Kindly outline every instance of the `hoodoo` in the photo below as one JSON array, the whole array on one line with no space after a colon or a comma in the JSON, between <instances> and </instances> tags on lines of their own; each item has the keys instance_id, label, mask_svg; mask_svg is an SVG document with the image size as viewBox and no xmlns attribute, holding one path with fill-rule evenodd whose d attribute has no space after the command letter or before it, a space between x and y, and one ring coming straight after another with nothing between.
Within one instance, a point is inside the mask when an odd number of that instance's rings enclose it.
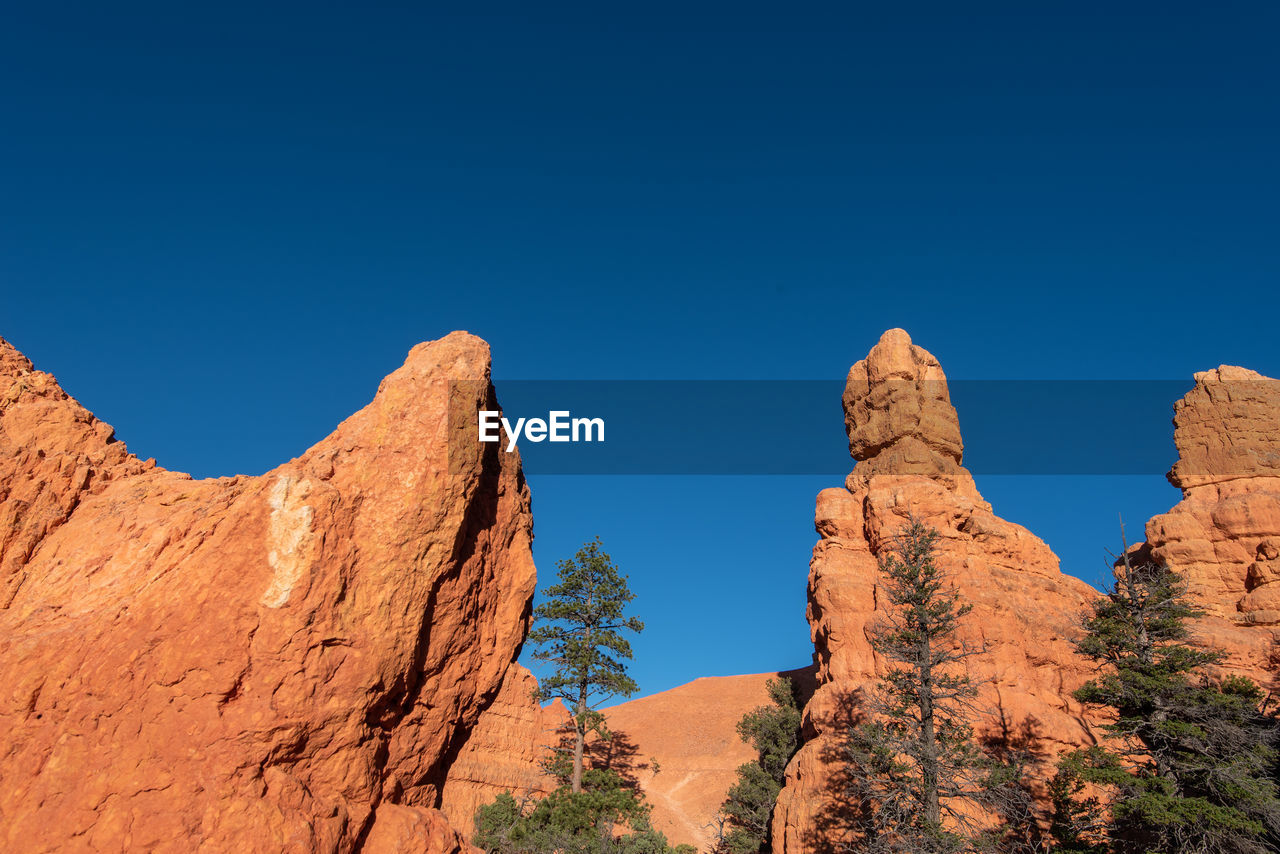
<instances>
[{"instance_id":1,"label":"hoodoo","mask_svg":"<svg viewBox=\"0 0 1280 854\"><path fill-rule=\"evenodd\" d=\"M1183 499L1167 513L1151 518L1146 527L1147 548L1154 559L1166 563L1187 581L1190 597L1207 613L1196 625L1197 637L1227 653L1226 666L1270 688L1277 665L1276 643L1280 636L1280 382L1241 367L1225 366L1195 374L1195 387L1176 404L1174 420L1178 460L1168 475L1171 483L1182 490Z\"/></svg>"},{"instance_id":2,"label":"hoodoo","mask_svg":"<svg viewBox=\"0 0 1280 854\"><path fill-rule=\"evenodd\" d=\"M820 537L811 562L808 612L818 665L818 690L804 712L807 742L792 762L773 822L773 850L790 854L813 851L829 842L818 816L840 793L831 788L831 749L858 708L859 695L886 667L873 650L868 633L881 614L877 592L878 560L911 514L941 532L938 557L973 610L962 622L959 641L983 651L966 662L979 691L973 723L979 736L1031 750L1041 801L1054 758L1067 750L1095 742L1101 724L1071 696L1094 670L1074 649L1080 618L1097 594L1089 585L1062 573L1051 550L1027 530L995 516L962 464L962 441L942 369L935 358L898 329L887 331L870 353L850 370L843 399L850 449L856 463L843 488L825 490L818 495L815 523ZM1147 523L1147 542L1134 546L1146 557L1167 564L1187 581L1189 599L1206 613L1192 624L1193 639L1228 653L1222 668L1270 686L1276 667L1275 649L1280 620L1280 383L1243 368L1226 366L1196 375L1196 387L1175 405L1175 438L1179 459L1168 477L1185 495L1177 506Z\"/></svg>"},{"instance_id":3,"label":"hoodoo","mask_svg":"<svg viewBox=\"0 0 1280 854\"><path fill-rule=\"evenodd\" d=\"M1089 678L1093 668L1072 648L1079 616L1097 593L1083 582L1060 572L1058 559L1046 544L1022 527L995 516L962 463L962 440L942 368L933 355L913 344L905 331L893 328L849 371L843 400L850 451L857 463L842 488L827 489L818 494L815 522L820 537L810 565L808 613L818 666L818 689L804 711L807 742L793 761L773 819L773 851L795 854L821 849L826 832L819 818L842 793L834 790L828 759L847 723L857 712L859 693L886 667L870 646L869 633L883 607L877 596L878 561L911 514L939 531L938 557L973 610L962 622L958 640L985 650L968 661L974 682L981 686L977 703L984 713L973 723L980 734L1014 743L1033 742L1037 753L1048 757L1091 741L1083 709L1070 693Z\"/></svg>"}]
</instances>

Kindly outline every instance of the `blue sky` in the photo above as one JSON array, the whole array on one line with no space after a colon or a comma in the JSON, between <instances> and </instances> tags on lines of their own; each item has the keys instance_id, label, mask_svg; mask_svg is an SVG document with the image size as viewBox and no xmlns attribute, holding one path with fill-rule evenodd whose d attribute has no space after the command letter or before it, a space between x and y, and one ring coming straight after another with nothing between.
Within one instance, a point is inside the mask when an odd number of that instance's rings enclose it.
<instances>
[{"instance_id":1,"label":"blue sky","mask_svg":"<svg viewBox=\"0 0 1280 854\"><path fill-rule=\"evenodd\" d=\"M644 4L640 6L485 4L482 16L438 5L225 4L30 4L7 11L0 54L0 330L143 455L199 476L262 471L300 452L367 400L413 344L463 327L491 341L499 379L840 378L888 326L903 326L960 379L1177 378L1227 362L1278 375L1280 78L1274 60L1275 4L811 4ZM702 676L799 666L810 656L803 602L815 491L839 477L581 477L534 476L536 556L547 580L557 560L597 533L630 577L649 628L637 644L634 672L646 693ZM1097 583L1121 513L1133 529L1178 498L1160 477L978 477L996 511L1045 537L1073 572Z\"/></svg>"}]
</instances>

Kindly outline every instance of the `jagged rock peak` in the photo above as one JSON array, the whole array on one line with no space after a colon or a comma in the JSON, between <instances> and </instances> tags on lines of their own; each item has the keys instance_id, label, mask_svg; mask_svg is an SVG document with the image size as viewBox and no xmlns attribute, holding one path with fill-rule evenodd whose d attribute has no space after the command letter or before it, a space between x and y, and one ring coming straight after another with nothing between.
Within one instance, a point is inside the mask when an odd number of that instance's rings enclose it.
<instances>
[{"instance_id":1,"label":"jagged rock peak","mask_svg":"<svg viewBox=\"0 0 1280 854\"><path fill-rule=\"evenodd\" d=\"M0 336L0 376L10 377L33 370L33 365L20 351L4 338Z\"/></svg>"},{"instance_id":2,"label":"jagged rock peak","mask_svg":"<svg viewBox=\"0 0 1280 854\"><path fill-rule=\"evenodd\" d=\"M8 607L25 577L25 566L39 545L66 521L74 509L88 497L99 493L112 483L156 469L153 461L139 461L115 438L112 426L100 421L62 390L53 375L35 369L30 360L0 337L0 521L0 609Z\"/></svg>"},{"instance_id":3,"label":"jagged rock peak","mask_svg":"<svg viewBox=\"0 0 1280 854\"><path fill-rule=\"evenodd\" d=\"M866 357L853 365L848 374L843 399L846 427L851 455L860 463L874 461L877 471L926 474L954 470L962 460L963 447L956 412L950 401L946 377L938 360L926 350L913 344L907 332L896 328L885 332Z\"/></svg>"}]
</instances>

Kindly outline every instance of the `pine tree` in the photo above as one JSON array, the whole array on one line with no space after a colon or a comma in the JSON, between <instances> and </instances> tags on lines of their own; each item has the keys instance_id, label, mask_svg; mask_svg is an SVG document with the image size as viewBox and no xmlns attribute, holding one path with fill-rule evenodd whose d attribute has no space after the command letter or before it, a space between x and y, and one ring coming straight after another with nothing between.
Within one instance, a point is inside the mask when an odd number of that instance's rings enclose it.
<instances>
[{"instance_id":1,"label":"pine tree","mask_svg":"<svg viewBox=\"0 0 1280 854\"><path fill-rule=\"evenodd\" d=\"M1067 754L1059 760L1057 773L1049 782L1049 792L1052 804L1052 813L1049 834L1054 842L1052 849L1056 854L1109 854L1111 848L1109 840L1110 820L1106 807L1094 786L1086 778L1095 776L1095 770L1112 763L1114 758L1102 748L1095 746Z\"/></svg>"},{"instance_id":2,"label":"pine tree","mask_svg":"<svg viewBox=\"0 0 1280 854\"><path fill-rule=\"evenodd\" d=\"M685 854L671 849L664 835L650 824L650 807L640 790L626 785L616 772L589 768L585 773L581 792L572 792L565 784L538 801L527 797L520 802L509 792L500 794L495 801L479 808L475 817L474 844L492 854Z\"/></svg>"},{"instance_id":3,"label":"pine tree","mask_svg":"<svg viewBox=\"0 0 1280 854\"><path fill-rule=\"evenodd\" d=\"M644 626L638 618L625 616L625 609L635 597L598 539L586 543L573 558L558 562L558 583L543 591L548 600L534 610L537 626L528 637L535 647L534 658L556 664L555 672L541 680L540 691L542 700L561 698L573 711L571 791L578 794L582 789L584 748L587 732L601 729L604 720L596 709L613 696L630 696L638 687L627 673L624 661L632 658L630 643L619 633L624 630L640 633Z\"/></svg>"},{"instance_id":4,"label":"pine tree","mask_svg":"<svg viewBox=\"0 0 1280 854\"><path fill-rule=\"evenodd\" d=\"M872 648L895 665L879 682L878 689L866 696L866 720L851 727L842 751L845 764L839 778L844 786L845 810L841 826L854 850L873 852L957 852L971 848L984 833L974 824L974 804L994 809L993 795L1010 783L1010 774L978 747L967 718L976 689L960 665L978 651L958 644L955 637L961 620L970 612L935 559L938 532L912 517L880 564L881 592L890 607L872 637Z\"/></svg>"},{"instance_id":5,"label":"pine tree","mask_svg":"<svg viewBox=\"0 0 1280 854\"><path fill-rule=\"evenodd\" d=\"M1201 614L1186 600L1184 584L1167 566L1141 560L1126 548L1116 569L1115 582L1087 620L1079 650L1102 665L1105 673L1076 692L1078 700L1108 710L1115 718L1108 726L1108 744L1067 756L1057 782L1063 795L1055 822L1058 834L1080 850L1079 840L1121 854L1227 852L1250 854L1276 850L1280 820L1280 801L1271 772L1276 761L1276 724L1260 712L1261 691L1247 679L1229 676L1216 685L1204 676L1204 667L1221 661L1221 652L1190 646L1186 621ZM1074 781L1099 786L1111 795L1107 804L1083 802Z\"/></svg>"},{"instance_id":6,"label":"pine tree","mask_svg":"<svg viewBox=\"0 0 1280 854\"><path fill-rule=\"evenodd\" d=\"M769 842L770 824L775 803L784 783L786 767L799 745L801 716L791 680L783 677L767 682L771 704L749 711L737 724L738 735L757 750L757 759L739 766L736 780L720 810L727 826L717 847L728 854L753 854L770 850Z\"/></svg>"},{"instance_id":7,"label":"pine tree","mask_svg":"<svg viewBox=\"0 0 1280 854\"><path fill-rule=\"evenodd\" d=\"M537 626L529 635L535 658L555 664L555 671L541 680L541 699L563 699L573 708L567 751L556 751L544 767L561 782L559 786L544 798L517 800L512 793L505 793L476 812L474 844L494 854L693 854L686 845L671 849L664 835L650 825L650 807L639 787L613 767L585 767L586 734L595 732L604 746L617 747L618 734L609 732L597 707L613 696L633 694L637 684L627 675L625 662L632 657L631 647L621 631L641 632L644 623L624 613L635 597L598 539L586 543L573 558L558 563L558 583L545 589L546 601L533 611Z\"/></svg>"}]
</instances>

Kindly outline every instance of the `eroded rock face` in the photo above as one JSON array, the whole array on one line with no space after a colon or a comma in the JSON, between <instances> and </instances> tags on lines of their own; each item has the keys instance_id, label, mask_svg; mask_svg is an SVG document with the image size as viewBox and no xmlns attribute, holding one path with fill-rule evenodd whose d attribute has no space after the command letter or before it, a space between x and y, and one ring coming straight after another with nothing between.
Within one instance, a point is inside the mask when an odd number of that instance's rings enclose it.
<instances>
[{"instance_id":1,"label":"eroded rock face","mask_svg":"<svg viewBox=\"0 0 1280 854\"><path fill-rule=\"evenodd\" d=\"M507 679L526 631L534 585L529 498L516 455L476 441L448 441L493 401L487 344L463 332L414 348L404 365L383 381L374 400L303 455L262 476L195 480L136 459L95 419L5 342L0 342L0 639L0 848L9 851L453 851L466 844L437 811L452 766ZM450 420L451 407L471 416Z\"/></svg>"},{"instance_id":2,"label":"eroded rock face","mask_svg":"<svg viewBox=\"0 0 1280 854\"><path fill-rule=\"evenodd\" d=\"M1196 385L1175 407L1175 443L1180 457L1169 474L1170 482L1182 489L1184 499L1167 513L1151 518L1145 529L1150 557L1166 563L1186 579L1191 597L1208 613L1197 625L1197 636L1228 653L1227 666L1268 686L1277 663L1274 652L1280 625L1280 382L1242 368L1225 366L1195 375Z\"/></svg>"},{"instance_id":3,"label":"eroded rock face","mask_svg":"<svg viewBox=\"0 0 1280 854\"><path fill-rule=\"evenodd\" d=\"M839 835L831 803L840 796L831 777L831 751L861 706L860 694L887 666L872 649L868 633L881 616L881 599L877 594L878 562L912 514L941 533L936 554L973 610L963 621L957 641L985 651L968 661L970 674L980 688L975 726L979 734L1009 749L1029 748L1043 758L1038 773L1043 781L1056 754L1092 742L1082 708L1070 693L1090 678L1093 668L1073 649L1079 618L1096 594L1087 584L1060 572L1058 560L1047 545L1024 528L997 517L961 464L962 447L958 423L938 361L900 330L890 330L861 362L851 368L844 396L845 418L856 466L843 487L820 492L814 521L820 537L811 562L808 612L818 665L818 690L805 709L806 744L792 762L773 822L773 850L793 854L815 850Z\"/></svg>"}]
</instances>

